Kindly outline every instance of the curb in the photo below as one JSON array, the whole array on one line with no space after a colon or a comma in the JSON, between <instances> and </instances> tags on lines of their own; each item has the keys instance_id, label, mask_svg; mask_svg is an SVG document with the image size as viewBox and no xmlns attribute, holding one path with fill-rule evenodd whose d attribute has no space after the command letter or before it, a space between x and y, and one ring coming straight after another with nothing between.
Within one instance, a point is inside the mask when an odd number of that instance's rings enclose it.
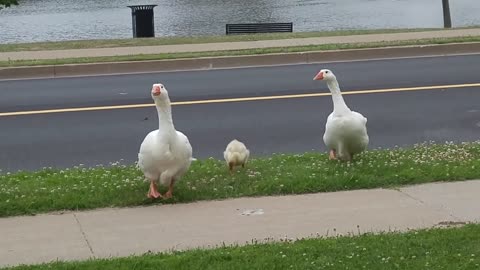
<instances>
[{"instance_id":1,"label":"curb","mask_svg":"<svg viewBox=\"0 0 480 270\"><path fill-rule=\"evenodd\" d=\"M460 43L433 45L389 47L324 51L319 51L257 55L213 57L165 60L136 61L126 62L113 62L82 64L72 64L44 66L0 68L0 80L15 79L56 78L77 76L122 74L129 73L141 73L175 71L198 70L263 66L318 63L326 62L364 60L373 59L430 56L462 54L480 53L480 42L473 42L469 43Z\"/></svg>"}]
</instances>

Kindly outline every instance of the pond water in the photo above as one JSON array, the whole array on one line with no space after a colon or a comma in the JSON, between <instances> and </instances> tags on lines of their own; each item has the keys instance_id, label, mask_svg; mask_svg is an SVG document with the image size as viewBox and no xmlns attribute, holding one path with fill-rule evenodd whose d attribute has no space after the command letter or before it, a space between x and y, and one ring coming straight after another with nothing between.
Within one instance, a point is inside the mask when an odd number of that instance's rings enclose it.
<instances>
[{"instance_id":1,"label":"pond water","mask_svg":"<svg viewBox=\"0 0 480 270\"><path fill-rule=\"evenodd\" d=\"M443 27L442 0L243 0L144 0L140 1L116 0L105 1L93 0L20 0L20 5L0 10L0 43L9 43L87 39L132 38L131 12L127 5L146 4L158 4L155 10L155 32L158 36L225 35L225 23L266 22L293 22L295 32L343 29L407 28L424 27ZM453 27L480 25L480 0L450 0Z\"/></svg>"}]
</instances>

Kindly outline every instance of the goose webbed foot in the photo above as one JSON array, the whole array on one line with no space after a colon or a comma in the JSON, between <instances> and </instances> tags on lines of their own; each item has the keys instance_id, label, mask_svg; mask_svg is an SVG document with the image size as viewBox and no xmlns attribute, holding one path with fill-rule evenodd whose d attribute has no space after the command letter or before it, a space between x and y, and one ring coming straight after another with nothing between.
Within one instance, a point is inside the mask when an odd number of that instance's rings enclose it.
<instances>
[{"instance_id":1,"label":"goose webbed foot","mask_svg":"<svg viewBox=\"0 0 480 270\"><path fill-rule=\"evenodd\" d=\"M160 197L162 197L162 195L158 192L157 187L154 181L152 180L151 179L150 187L148 193L147 192L147 197L152 199L156 199Z\"/></svg>"}]
</instances>

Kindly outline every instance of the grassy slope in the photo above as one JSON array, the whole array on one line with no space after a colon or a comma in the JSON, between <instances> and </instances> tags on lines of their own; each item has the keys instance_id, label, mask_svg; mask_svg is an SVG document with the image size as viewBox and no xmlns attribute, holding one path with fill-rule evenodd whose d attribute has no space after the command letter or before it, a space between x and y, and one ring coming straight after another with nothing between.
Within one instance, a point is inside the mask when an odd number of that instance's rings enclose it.
<instances>
[{"instance_id":1,"label":"grassy slope","mask_svg":"<svg viewBox=\"0 0 480 270\"><path fill-rule=\"evenodd\" d=\"M130 61L158 60L177 59L183 59L203 57L214 57L229 56L252 55L296 52L319 51L349 49L376 48L381 47L389 47L413 45L445 44L452 43L480 42L480 37L460 37L456 38L443 38L385 42L363 43L327 44L325 45L299 46L256 49L236 50L217 51L201 52L172 53L156 54L143 54L137 55L115 56L93 57L67 58L39 60L26 60L0 61L0 67L36 66L45 65L79 64L86 63Z\"/></svg>"},{"instance_id":2,"label":"grassy slope","mask_svg":"<svg viewBox=\"0 0 480 270\"><path fill-rule=\"evenodd\" d=\"M174 198L165 202L176 203L247 196L308 193L395 186L436 181L450 181L480 178L480 142L473 143L437 145L418 145L412 149L378 150L370 151L356 157L355 163L343 163L335 161L329 161L326 154L310 153L299 155L276 155L269 158L251 160L245 170L240 170L231 177L225 163L211 159L195 161L187 174L176 186ZM141 205L155 203L145 197L149 184L144 182L140 171L133 166L115 165L108 168L75 168L63 171L48 169L36 172L21 172L13 174L0 174L0 216L20 215L66 209L88 209L100 207Z\"/></svg>"},{"instance_id":3,"label":"grassy slope","mask_svg":"<svg viewBox=\"0 0 480 270\"><path fill-rule=\"evenodd\" d=\"M30 43L8 44L0 44L0 52L19 51L53 50L66 49L101 48L119 47L142 46L167 45L227 42L244 41L269 40L295 38L321 37L332 36L356 35L371 34L391 33L414 32L440 30L445 29L433 28L420 28L416 29L387 29L365 30L346 30L334 31L312 32L276 33L243 35L213 36L181 37L134 38L122 39L86 40L63 41L55 42L42 42Z\"/></svg>"},{"instance_id":4,"label":"grassy slope","mask_svg":"<svg viewBox=\"0 0 480 270\"><path fill-rule=\"evenodd\" d=\"M480 225L468 225L462 228L425 230L403 234L396 234L392 233L376 235L365 235L353 237L339 237L335 238L302 240L291 243L287 242L271 244L260 244L241 247L224 247L211 250L195 250L170 254L150 254L137 257L64 263L60 262L34 266L24 266L13 269L17 270L28 269L34 270L47 269L100 269L104 270L139 269L187 269L191 270L204 269L300 269L304 270L311 269L367 269L371 270L398 269L434 269L438 270L467 269L480 269Z\"/></svg>"}]
</instances>

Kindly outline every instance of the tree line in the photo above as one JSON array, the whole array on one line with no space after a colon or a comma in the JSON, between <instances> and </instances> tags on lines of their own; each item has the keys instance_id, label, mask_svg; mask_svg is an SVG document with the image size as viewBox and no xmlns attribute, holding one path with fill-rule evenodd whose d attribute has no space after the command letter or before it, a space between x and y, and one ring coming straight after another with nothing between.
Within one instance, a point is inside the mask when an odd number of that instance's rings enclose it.
<instances>
[{"instance_id":1,"label":"tree line","mask_svg":"<svg viewBox=\"0 0 480 270\"><path fill-rule=\"evenodd\" d=\"M18 1L16 0L0 0L0 9L2 9L6 7L10 7L12 5L18 5Z\"/></svg>"}]
</instances>

